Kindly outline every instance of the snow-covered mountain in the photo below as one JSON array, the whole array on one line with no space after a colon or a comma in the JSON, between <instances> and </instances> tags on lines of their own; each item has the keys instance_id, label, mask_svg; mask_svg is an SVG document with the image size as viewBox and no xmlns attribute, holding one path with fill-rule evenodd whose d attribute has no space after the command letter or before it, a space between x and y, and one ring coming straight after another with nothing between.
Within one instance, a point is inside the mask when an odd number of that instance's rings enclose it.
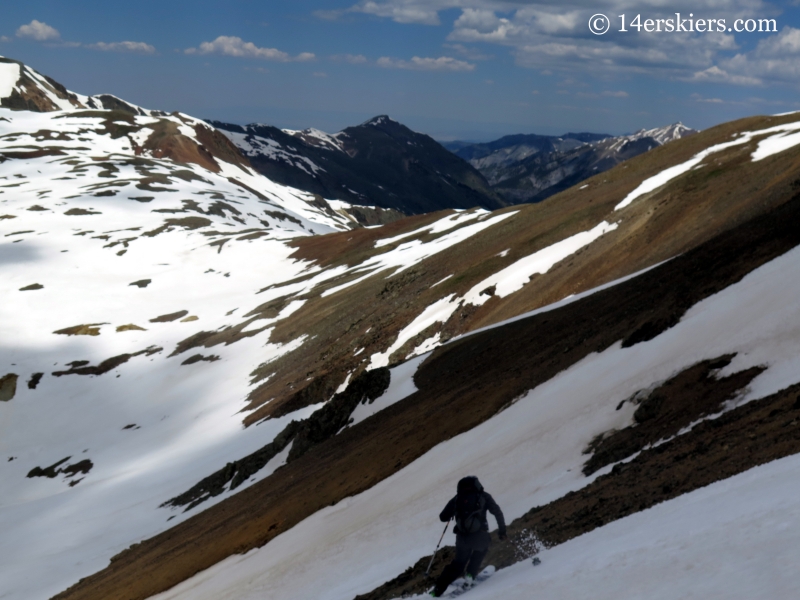
<instances>
[{"instance_id":1,"label":"snow-covered mountain","mask_svg":"<svg viewBox=\"0 0 800 600\"><path fill-rule=\"evenodd\" d=\"M0 108L0 428L1 588L7 598L255 598L388 599L425 591L424 572L442 528L436 517L462 475L477 474L507 514L511 542L494 544L487 561L500 570L472 593L477 597L562 597L590 589L599 598L619 598L627 590L706 590L731 598L758 597L758 582L776 598L789 598L799 583L795 569L768 570L771 565L792 564L800 505L792 480L797 469L800 320L797 303L800 235L800 114L746 118L656 148L543 202L498 210L441 211L363 229L319 199L256 175L228 140L189 116L77 109L42 113ZM448 546L433 563L436 574L453 551ZM530 555L541 547L542 566L530 567Z\"/></svg>"},{"instance_id":2,"label":"snow-covered mountain","mask_svg":"<svg viewBox=\"0 0 800 600\"><path fill-rule=\"evenodd\" d=\"M249 159L257 170L274 181L354 205L368 205L399 211L404 214L417 214L445 209L466 209L476 207L496 209L506 205L491 189L481 174L467 163L446 150L429 136L415 132L385 115L381 115L332 135L315 129L299 131L283 130L265 124L251 124L244 127L215 121L210 122L232 140Z\"/></svg>"},{"instance_id":3,"label":"snow-covered mountain","mask_svg":"<svg viewBox=\"0 0 800 600\"><path fill-rule=\"evenodd\" d=\"M615 165L668 142L697 133L680 122L667 126L648 130L642 129L633 134L614 137L603 134L581 133L568 133L562 136L516 135L503 137L493 142L478 144L466 144L462 142L451 142L443 144L477 169L485 176L495 191L512 204L523 202L537 202L545 199Z\"/></svg>"}]
</instances>

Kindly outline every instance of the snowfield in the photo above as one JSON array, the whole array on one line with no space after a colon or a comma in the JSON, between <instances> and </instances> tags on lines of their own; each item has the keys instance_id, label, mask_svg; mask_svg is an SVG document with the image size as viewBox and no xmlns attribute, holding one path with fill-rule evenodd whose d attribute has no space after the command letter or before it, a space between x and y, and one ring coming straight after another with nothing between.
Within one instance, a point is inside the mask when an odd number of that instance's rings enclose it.
<instances>
[{"instance_id":1,"label":"snowfield","mask_svg":"<svg viewBox=\"0 0 800 600\"><path fill-rule=\"evenodd\" d=\"M507 521L582 487L612 469L611 465L586 478L582 473L583 449L595 435L630 424L634 408L628 403L615 411L620 401L704 359L737 352L736 358L720 375L758 365L769 366L733 406L765 396L800 381L800 304L785 301L800 294L800 249L795 249L749 274L742 281L701 302L688 311L679 324L650 341L625 349L616 345L599 354L593 354L522 397L516 403L474 429L445 442L368 491L320 511L255 551L229 558L154 599L310 598L348 600L389 580L432 551L440 532L438 513L454 492L459 477L476 473L504 511ZM578 590L593 590L593 598L641 598L658 586L634 574L639 564L644 573L672 564L654 582L673 581L678 570L700 561L687 580L707 598L709 590L718 590L716 598L752 598L751 587L736 585L743 573L728 582L729 568L710 551L730 556L748 549L749 531L759 552L754 559L762 570L795 556L788 546L800 526L790 524L800 508L796 498L797 484L783 481L782 469L800 470L800 461L793 457L687 495L598 530L544 554L542 570L533 570L529 563L498 573L476 593L488 597L523 598L542 591L532 587L549 567L559 571L549 580L553 598L584 597L569 586L573 574L585 574ZM776 495L765 496L754 505L730 497L722 509L719 500L741 482L752 497L766 483L759 478L766 473ZM795 598L797 576L789 573L771 580L776 599ZM655 598L685 598L689 583L680 588L666 587ZM725 526L746 512L750 519L741 532ZM618 540L610 548L618 554L596 555L607 539ZM598 539L589 550L575 549L585 539ZM730 564L741 566L755 552L750 550ZM616 556L623 562L613 562L619 575L602 569ZM702 523L710 537L701 536L692 523ZM682 517L686 505L696 512L684 523ZM631 573L631 588L620 577ZM773 551L767 542L772 538L779 540ZM453 544L452 534L444 542Z\"/></svg>"}]
</instances>

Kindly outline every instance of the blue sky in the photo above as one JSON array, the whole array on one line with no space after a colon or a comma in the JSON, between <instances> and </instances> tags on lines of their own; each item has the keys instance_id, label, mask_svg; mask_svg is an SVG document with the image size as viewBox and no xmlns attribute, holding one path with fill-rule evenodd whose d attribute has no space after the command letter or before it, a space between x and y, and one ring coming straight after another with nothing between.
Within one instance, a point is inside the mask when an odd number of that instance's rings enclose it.
<instances>
[{"instance_id":1,"label":"blue sky","mask_svg":"<svg viewBox=\"0 0 800 600\"><path fill-rule=\"evenodd\" d=\"M23 61L81 94L111 93L143 106L240 123L263 122L287 128L315 127L332 132L383 113L438 139L488 140L510 133L560 134L570 130L621 133L680 121L697 129L744 116L800 110L800 0L770 2L762 0L648 1L404 0L183 1L75 2L29 0L4 4L0 33L0 54ZM726 30L700 33L665 31L637 32L630 22L639 14L640 21L673 18L678 11L686 29L687 18L725 20ZM726 31L738 19L775 19L776 33ZM610 32L595 36L589 29L590 17L598 12L610 16ZM626 16L628 32L620 32L622 13Z\"/></svg>"}]
</instances>

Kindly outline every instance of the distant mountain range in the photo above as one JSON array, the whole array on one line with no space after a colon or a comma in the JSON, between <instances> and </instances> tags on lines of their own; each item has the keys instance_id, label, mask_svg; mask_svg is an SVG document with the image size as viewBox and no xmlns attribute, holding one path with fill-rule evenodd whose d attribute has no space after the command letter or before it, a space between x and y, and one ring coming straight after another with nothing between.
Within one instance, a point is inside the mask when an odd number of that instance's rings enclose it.
<instances>
[{"instance_id":1,"label":"distant mountain range","mask_svg":"<svg viewBox=\"0 0 800 600\"><path fill-rule=\"evenodd\" d=\"M384 114L334 134L311 128L300 131L283 129L264 124L239 125L214 121L207 121L226 135L248 158L255 169L274 181L334 200L340 200L352 205L372 206L395 210L408 215L448 208L461 209L475 207L495 209L508 205L541 201L594 175L667 142L697 133L680 123L615 137L608 134L583 132L552 136L529 134L510 135L488 143L475 143L460 141L438 143L428 136L413 131Z\"/></svg>"},{"instance_id":2,"label":"distant mountain range","mask_svg":"<svg viewBox=\"0 0 800 600\"><path fill-rule=\"evenodd\" d=\"M213 121L208 122L224 133L249 159L254 168L277 183L298 188L329 199L398 210L408 215L450 208L462 209L476 207L496 209L506 205L477 169L448 151L429 136L415 132L385 115L381 115L335 134L330 134L314 129L300 131L286 130L263 124L238 125Z\"/></svg>"},{"instance_id":3,"label":"distant mountain range","mask_svg":"<svg viewBox=\"0 0 800 600\"><path fill-rule=\"evenodd\" d=\"M614 137L607 134L583 133L567 133L562 136L510 135L488 143L472 143L460 141L444 142L443 146L468 162L484 175L494 190L510 204L541 201L582 181L593 175L605 171L622 162L670 141L698 133L679 122L664 127L639 131L634 134Z\"/></svg>"}]
</instances>

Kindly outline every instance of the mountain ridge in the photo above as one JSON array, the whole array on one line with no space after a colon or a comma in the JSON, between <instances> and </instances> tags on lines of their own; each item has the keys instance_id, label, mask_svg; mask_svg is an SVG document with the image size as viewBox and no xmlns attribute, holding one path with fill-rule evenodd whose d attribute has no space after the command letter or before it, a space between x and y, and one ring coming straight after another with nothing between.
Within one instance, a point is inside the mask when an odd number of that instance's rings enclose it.
<instances>
[{"instance_id":1,"label":"mountain ridge","mask_svg":"<svg viewBox=\"0 0 800 600\"><path fill-rule=\"evenodd\" d=\"M310 129L301 131L283 130L273 126L254 124L243 126L213 121L208 122L227 135L248 157L257 170L271 179L332 199L359 205L368 205L397 210L406 214L416 214L449 208L464 209L475 207L496 209L506 205L489 187L482 175L468 164L447 151L427 135L417 133L385 115L379 115L356 126L348 127L333 135Z\"/></svg>"},{"instance_id":2,"label":"mountain ridge","mask_svg":"<svg viewBox=\"0 0 800 600\"><path fill-rule=\"evenodd\" d=\"M538 202L574 185L593 175L607 170L617 164L670 141L697 133L679 122L670 125L619 136L589 133L568 133L561 136L543 136L532 134L509 135L488 143L466 145L460 142L451 142L444 145L469 162L485 176L494 189L510 203Z\"/></svg>"}]
</instances>

